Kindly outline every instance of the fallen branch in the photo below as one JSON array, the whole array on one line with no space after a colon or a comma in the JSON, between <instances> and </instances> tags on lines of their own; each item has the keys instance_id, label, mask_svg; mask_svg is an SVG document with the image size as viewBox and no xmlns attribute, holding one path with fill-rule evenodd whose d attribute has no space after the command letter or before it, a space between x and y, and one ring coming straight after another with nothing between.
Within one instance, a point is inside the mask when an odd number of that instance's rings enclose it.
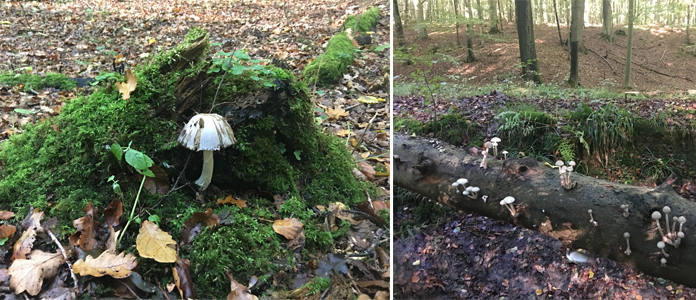
<instances>
[{"instance_id":1,"label":"fallen branch","mask_svg":"<svg viewBox=\"0 0 696 300\"><path fill-rule=\"evenodd\" d=\"M78 281L74 272L71 264L64 248L57 239L55 235L47 228L44 228L45 230L51 238L54 243L56 244L65 260L70 272L72 278L74 283L74 287L76 291L79 291L78 285Z\"/></svg>"}]
</instances>

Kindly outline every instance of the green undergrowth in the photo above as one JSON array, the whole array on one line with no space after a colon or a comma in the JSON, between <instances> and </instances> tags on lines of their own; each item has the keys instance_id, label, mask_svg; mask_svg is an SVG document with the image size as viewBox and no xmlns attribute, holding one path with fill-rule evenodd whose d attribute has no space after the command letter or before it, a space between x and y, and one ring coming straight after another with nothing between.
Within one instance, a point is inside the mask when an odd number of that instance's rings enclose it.
<instances>
[{"instance_id":1,"label":"green undergrowth","mask_svg":"<svg viewBox=\"0 0 696 300\"><path fill-rule=\"evenodd\" d=\"M424 123L410 118L405 118L395 117L394 122L394 127L396 131L406 132L420 136L432 136L454 145L461 145L465 142L472 145L481 145L483 137L478 131L477 126L473 124L465 116L454 113L452 114L446 114L441 116L436 120Z\"/></svg>"},{"instance_id":2,"label":"green undergrowth","mask_svg":"<svg viewBox=\"0 0 696 300\"><path fill-rule=\"evenodd\" d=\"M322 86L335 83L346 73L348 67L352 64L354 56L355 48L352 41L348 38L345 32L341 32L332 37L327 46L326 52L317 57L304 68L303 73L304 81L308 84L312 85L316 83L317 85ZM358 26L362 31L367 31L375 26L379 17L379 9L376 7L372 7L365 12L361 17ZM355 16L349 16L344 24L346 28L352 28L355 24Z\"/></svg>"},{"instance_id":3,"label":"green undergrowth","mask_svg":"<svg viewBox=\"0 0 696 300\"><path fill-rule=\"evenodd\" d=\"M394 238L405 239L412 237L421 230L428 227L437 227L451 217L456 216L456 211L439 203L417 193L412 192L398 186L394 186L394 201L395 209L394 213L399 215L395 217L399 224L395 224Z\"/></svg>"},{"instance_id":4,"label":"green undergrowth","mask_svg":"<svg viewBox=\"0 0 696 300\"><path fill-rule=\"evenodd\" d=\"M275 101L259 111L227 111L238 123L230 122L239 143L215 154L214 184L231 194L242 194L251 188L283 197L286 203L276 212L272 200L256 197L247 198L248 207L241 209L235 206L221 207L214 204L216 198L226 196L209 194L202 200L196 200L189 187L173 192L158 205L162 195L140 194L141 220L156 214L160 219L159 226L178 240L183 223L195 213L212 207L219 216L228 216L231 224L205 230L195 238L192 245L181 247L180 256L191 261L191 276L199 298L225 298L231 285L224 272L231 271L237 281L246 283L253 274L265 282L276 271L290 271L294 266L294 253L285 246L286 240L274 232L271 225L276 216L297 218L304 224L306 243L303 251L317 255L331 250L334 239L350 227L342 225L337 233L325 230L324 217L315 214L312 209L315 205L339 201L349 206L364 201L366 191L375 197L380 192L373 184L356 180L351 171L355 164L342 139L323 135L316 126L306 84L295 81L292 74L272 66L258 67L251 61L238 60L223 82L218 99L241 99L265 91L274 95L267 101ZM182 49L208 35L204 30L192 29L182 44L171 50L154 56L147 64L136 67L132 72L139 78L137 87L128 100L123 100L113 84L106 84L88 96L68 100L59 115L26 127L23 132L0 144L0 159L4 167L0 172L0 209L13 211L21 218L33 206L58 219L58 231L63 239L74 232L72 221L83 215L82 208L89 202L102 209L116 197L106 179L113 175L119 182L124 195L124 211L131 208L141 180L128 165L115 159L108 146L114 143L131 146L149 156L168 173L170 179L177 178L191 151L179 146L176 140L182 124L177 124L177 85L180 78L206 73L216 77L204 92L201 107L210 107L223 72L211 72L211 60L185 61L181 56ZM164 273L165 266L148 259L139 259L140 273L151 282L172 282L171 273ZM202 154L192 153L187 169L199 176ZM131 224L120 247L126 248L135 243L137 227ZM219 105L215 112L226 114ZM178 70L178 63L187 66Z\"/></svg>"},{"instance_id":5,"label":"green undergrowth","mask_svg":"<svg viewBox=\"0 0 696 300\"><path fill-rule=\"evenodd\" d=\"M64 90L71 90L76 86L76 82L70 79L65 75L57 73L48 73L44 75L8 72L0 73L0 83L11 85L15 85L22 84L24 92L32 90L38 91L47 87L52 87Z\"/></svg>"}]
</instances>

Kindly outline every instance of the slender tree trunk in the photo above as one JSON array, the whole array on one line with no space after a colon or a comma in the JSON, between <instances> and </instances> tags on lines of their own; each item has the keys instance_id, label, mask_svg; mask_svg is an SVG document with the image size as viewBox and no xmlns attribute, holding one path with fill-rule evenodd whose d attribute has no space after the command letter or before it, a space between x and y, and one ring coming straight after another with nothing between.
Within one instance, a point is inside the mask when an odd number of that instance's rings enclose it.
<instances>
[{"instance_id":1,"label":"slender tree trunk","mask_svg":"<svg viewBox=\"0 0 696 300\"><path fill-rule=\"evenodd\" d=\"M497 34L501 32L498 28L498 27L497 5L496 0L489 0L489 15L490 21L489 26L490 24L489 34Z\"/></svg>"},{"instance_id":2,"label":"slender tree trunk","mask_svg":"<svg viewBox=\"0 0 696 300\"><path fill-rule=\"evenodd\" d=\"M687 16L686 35L686 44L689 45L691 44L690 39L690 28L691 14L691 10L692 4L687 4Z\"/></svg>"},{"instance_id":3,"label":"slender tree trunk","mask_svg":"<svg viewBox=\"0 0 696 300\"><path fill-rule=\"evenodd\" d=\"M498 8L499 21L498 23L500 26L500 30L502 31L504 26L502 25L506 22L504 19L504 8L501 3L500 0L497 0Z\"/></svg>"},{"instance_id":4,"label":"slender tree trunk","mask_svg":"<svg viewBox=\"0 0 696 300\"><path fill-rule=\"evenodd\" d=\"M395 26L395 32L398 44L399 49L402 49L405 45L405 40L403 30L402 21L399 13L398 2L397 0L393 0L393 10Z\"/></svg>"},{"instance_id":5,"label":"slender tree trunk","mask_svg":"<svg viewBox=\"0 0 696 300\"><path fill-rule=\"evenodd\" d=\"M541 80L536 53L535 44L533 25L533 17L531 1L529 0L515 0L516 16L516 23L517 27L522 71L523 77L528 81L533 81L538 84L540 84Z\"/></svg>"},{"instance_id":6,"label":"slender tree trunk","mask_svg":"<svg viewBox=\"0 0 696 300\"><path fill-rule=\"evenodd\" d=\"M633 30L634 14L635 0L629 0L628 19L627 45L627 49L625 71L624 84L624 88L629 89L631 88L630 84L631 70L632 50L633 40Z\"/></svg>"},{"instance_id":7,"label":"slender tree trunk","mask_svg":"<svg viewBox=\"0 0 696 300\"><path fill-rule=\"evenodd\" d=\"M694 234L694 221L696 217L696 204L679 196L668 183L654 188L630 186L573 173L570 181L578 182L572 190L566 190L560 186L558 170L549 168L533 158L499 160L488 158L488 170L479 169L482 156L473 157L468 154L467 150L428 138L416 137L396 133L393 138L394 150L393 180L395 185L419 194L439 203L467 213L476 213L535 230L557 239L568 248L582 248L657 277L665 278L690 287L696 287L696 246ZM662 255L656 245L661 239L656 223L651 218L651 213L661 210L665 205L671 208L670 216L684 216L687 221L684 225L685 238L678 248L668 245L663 249L669 254L666 265L660 265ZM476 200L464 196L451 184L460 178L468 178L469 185L481 188ZM515 197L513 207L507 209L499 201L509 196ZM663 213L658 221L664 231L666 217ZM624 217L621 205L629 205L629 214ZM625 232L631 233L628 241L631 251L627 254L627 241L624 237ZM596 226L590 220L589 209ZM487 195L487 202L481 199L483 195ZM511 210L517 214L512 216Z\"/></svg>"},{"instance_id":8,"label":"slender tree trunk","mask_svg":"<svg viewBox=\"0 0 696 300\"><path fill-rule=\"evenodd\" d=\"M423 40L428 39L428 35L426 29L424 21L424 16L423 3L426 1L420 0L413 0L415 1L417 20L418 34L418 38L419 40Z\"/></svg>"},{"instance_id":9,"label":"slender tree trunk","mask_svg":"<svg viewBox=\"0 0 696 300\"><path fill-rule=\"evenodd\" d=\"M602 34L601 34L604 39L611 42L613 41L613 22L611 6L611 0L603 0L602 5Z\"/></svg>"},{"instance_id":10,"label":"slender tree trunk","mask_svg":"<svg viewBox=\"0 0 696 300\"><path fill-rule=\"evenodd\" d=\"M557 6L557 0L553 0L554 9L556 20L558 32L559 37L559 41L560 45L563 45L563 41L561 32L560 23L558 15Z\"/></svg>"},{"instance_id":11,"label":"slender tree trunk","mask_svg":"<svg viewBox=\"0 0 696 300\"><path fill-rule=\"evenodd\" d=\"M473 49L473 43L472 38L473 34L473 30L471 22L473 20L472 5L471 0L465 0L465 4L468 10L469 14L469 19L468 17L466 28L467 26L467 57L466 61L468 62L472 62L476 61Z\"/></svg>"},{"instance_id":12,"label":"slender tree trunk","mask_svg":"<svg viewBox=\"0 0 696 300\"><path fill-rule=\"evenodd\" d=\"M571 60L570 69L570 74L568 82L572 87L577 87L579 79L578 78L578 57L579 53L578 49L579 45L579 30L582 26L583 20L583 16L580 15L580 10L581 2L584 2L584 0L573 0L572 11L572 18L570 38L570 62Z\"/></svg>"},{"instance_id":13,"label":"slender tree trunk","mask_svg":"<svg viewBox=\"0 0 696 300\"><path fill-rule=\"evenodd\" d=\"M585 0L581 0L580 2L579 0L579 14L580 20L578 28L578 51L586 55L587 51L585 48L584 45L583 33L585 25Z\"/></svg>"},{"instance_id":14,"label":"slender tree trunk","mask_svg":"<svg viewBox=\"0 0 696 300\"><path fill-rule=\"evenodd\" d=\"M456 27L456 36L457 46L460 46L459 29L459 23L458 6L458 2L457 0L453 0L454 4L455 25Z\"/></svg>"},{"instance_id":15,"label":"slender tree trunk","mask_svg":"<svg viewBox=\"0 0 696 300\"><path fill-rule=\"evenodd\" d=\"M476 0L477 4L477 15L480 22L479 25L479 31L480 45L482 45L484 44L483 37L483 24L484 20L483 15L483 9L481 5L480 0Z\"/></svg>"}]
</instances>

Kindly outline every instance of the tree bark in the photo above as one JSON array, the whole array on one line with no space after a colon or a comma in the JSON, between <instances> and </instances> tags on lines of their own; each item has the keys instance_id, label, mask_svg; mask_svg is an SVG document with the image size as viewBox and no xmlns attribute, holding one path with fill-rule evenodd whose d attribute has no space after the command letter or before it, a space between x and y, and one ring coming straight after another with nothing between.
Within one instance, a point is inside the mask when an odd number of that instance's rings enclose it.
<instances>
[{"instance_id":1,"label":"tree bark","mask_svg":"<svg viewBox=\"0 0 696 300\"><path fill-rule=\"evenodd\" d=\"M470 0L465 0L465 3L467 7L469 14L469 18L467 21L467 57L466 62L473 62L476 60L473 49L473 42L472 38L473 34L473 29L471 23L472 18L473 20L472 6L472 2L471 4Z\"/></svg>"},{"instance_id":2,"label":"tree bark","mask_svg":"<svg viewBox=\"0 0 696 300\"><path fill-rule=\"evenodd\" d=\"M533 81L536 83L540 84L541 80L536 53L533 26L532 9L530 0L515 0L516 14L516 22L518 35L520 54L523 76L528 81Z\"/></svg>"},{"instance_id":3,"label":"tree bark","mask_svg":"<svg viewBox=\"0 0 696 300\"><path fill-rule=\"evenodd\" d=\"M413 138L403 134L394 134L394 184L456 209L471 212L506 221L541 232L560 241L569 248L582 248L655 276L664 278L696 288L696 236L692 227L696 218L696 204L682 198L672 190L671 184L650 188L624 185L573 173L571 180L578 182L572 190L566 190L560 186L558 171L539 163L533 158L499 160L489 159L487 170L479 169L482 156L472 157L465 150L428 138ZM668 245L664 249L669 255L666 266L661 266L662 255L656 245L660 238L660 234L650 215L655 211L661 210L666 205L672 209L670 216L684 216L688 222L684 224L684 233L688 232L683 242L678 248ZM479 187L478 199L474 200L462 195L451 184L459 178L467 178L471 186ZM514 196L517 216L512 218L510 211L498 203L506 196ZM626 246L625 231L630 233L630 255L625 254ZM620 205L629 205L629 215L624 217ZM597 227L591 223L588 208L593 210L592 219L597 222ZM664 213L659 221L661 227L665 230ZM480 198L484 195L488 196L486 203Z\"/></svg>"},{"instance_id":4,"label":"tree bark","mask_svg":"<svg viewBox=\"0 0 696 300\"><path fill-rule=\"evenodd\" d=\"M497 4L496 0L489 0L489 18L490 16L489 25L490 25L489 34L497 34L501 32L498 28Z\"/></svg>"},{"instance_id":5,"label":"tree bark","mask_svg":"<svg viewBox=\"0 0 696 300\"><path fill-rule=\"evenodd\" d=\"M395 27L395 32L399 48L403 48L405 45L405 39L403 31L402 21L399 13L398 2L397 0L393 0L393 8Z\"/></svg>"},{"instance_id":6,"label":"tree bark","mask_svg":"<svg viewBox=\"0 0 696 300\"><path fill-rule=\"evenodd\" d=\"M423 3L426 1L420 0L414 0L415 2L416 10L418 33L418 38L419 40L423 40L428 39L428 36L424 22L424 18Z\"/></svg>"},{"instance_id":7,"label":"tree bark","mask_svg":"<svg viewBox=\"0 0 696 300\"><path fill-rule=\"evenodd\" d=\"M625 70L624 84L622 85L627 89L631 88L630 85L631 66L632 54L633 36L633 32L634 12L635 0L629 0L628 21L627 44L627 50Z\"/></svg>"},{"instance_id":8,"label":"tree bark","mask_svg":"<svg viewBox=\"0 0 696 300\"><path fill-rule=\"evenodd\" d=\"M455 26L456 24L456 34L457 46L460 46L459 29L459 21L458 6L458 2L457 0L453 0L454 4Z\"/></svg>"},{"instance_id":9,"label":"tree bark","mask_svg":"<svg viewBox=\"0 0 696 300\"><path fill-rule=\"evenodd\" d=\"M691 10L692 4L687 4L687 16L686 35L686 44L689 45L691 44L690 39L690 26L691 14Z\"/></svg>"},{"instance_id":10,"label":"tree bark","mask_svg":"<svg viewBox=\"0 0 696 300\"><path fill-rule=\"evenodd\" d=\"M559 37L559 41L560 45L563 45L563 41L561 31L560 25L560 21L558 15L557 4L557 0L553 0L554 9L556 20L558 32Z\"/></svg>"},{"instance_id":11,"label":"tree bark","mask_svg":"<svg viewBox=\"0 0 696 300\"><path fill-rule=\"evenodd\" d=\"M611 7L611 0L603 0L602 5L602 38L608 41L613 42L613 21Z\"/></svg>"},{"instance_id":12,"label":"tree bark","mask_svg":"<svg viewBox=\"0 0 696 300\"><path fill-rule=\"evenodd\" d=\"M572 87L576 87L578 84L578 61L579 49L580 29L584 23L583 16L580 15L581 11L580 8L584 0L573 0L572 11L572 18L570 38L570 59L571 62L570 67L570 74L568 82Z\"/></svg>"}]
</instances>

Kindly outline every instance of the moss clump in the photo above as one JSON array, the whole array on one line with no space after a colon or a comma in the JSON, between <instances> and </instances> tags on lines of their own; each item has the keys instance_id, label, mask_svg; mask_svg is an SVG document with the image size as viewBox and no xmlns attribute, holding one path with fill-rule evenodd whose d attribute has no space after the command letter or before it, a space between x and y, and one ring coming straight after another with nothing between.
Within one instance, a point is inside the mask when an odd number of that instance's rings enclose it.
<instances>
[{"instance_id":1,"label":"moss clump","mask_svg":"<svg viewBox=\"0 0 696 300\"><path fill-rule=\"evenodd\" d=\"M38 90L48 87L58 88L62 90L71 90L76 86L76 82L72 80L68 77L62 74L56 73L48 73L44 76L36 74L16 74L12 72L5 72L0 75L0 83L11 85L24 84L24 91L30 91L31 89Z\"/></svg>"},{"instance_id":2,"label":"moss clump","mask_svg":"<svg viewBox=\"0 0 696 300\"><path fill-rule=\"evenodd\" d=\"M332 38L325 53L314 59L311 63L307 65L303 71L303 76L308 84L326 85L334 83L346 72L349 65L352 64L354 51L355 49L351 41L346 35L346 33L339 33Z\"/></svg>"},{"instance_id":3,"label":"moss clump","mask_svg":"<svg viewBox=\"0 0 696 300\"><path fill-rule=\"evenodd\" d=\"M459 114L454 113L440 116L437 120L424 123L416 120L406 118L395 121L395 129L402 131L408 130L408 132L421 136L431 135L442 140L454 145L462 145L465 141L469 142L473 140L477 140L476 135L476 125L471 124L467 117Z\"/></svg>"},{"instance_id":4,"label":"moss clump","mask_svg":"<svg viewBox=\"0 0 696 300\"><path fill-rule=\"evenodd\" d=\"M379 17L379 9L376 7L372 7L366 11L360 18L356 26L357 16L348 16L345 21L344 26L345 29L351 28L355 31L362 32L370 31L376 24Z\"/></svg>"}]
</instances>

